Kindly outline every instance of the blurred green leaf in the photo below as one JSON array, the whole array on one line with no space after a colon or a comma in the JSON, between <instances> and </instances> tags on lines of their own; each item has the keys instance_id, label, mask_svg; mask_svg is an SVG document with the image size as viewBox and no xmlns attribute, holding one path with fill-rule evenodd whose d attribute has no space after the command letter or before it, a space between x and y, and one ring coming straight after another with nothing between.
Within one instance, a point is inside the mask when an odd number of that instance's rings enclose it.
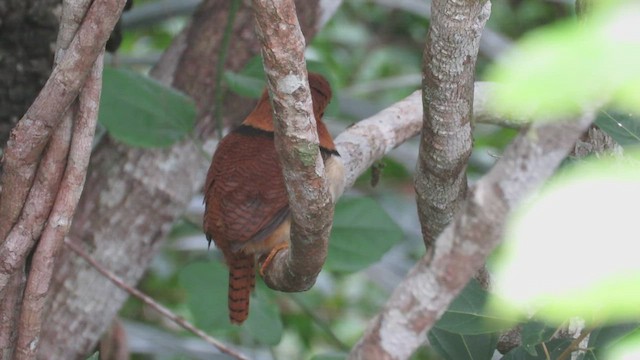
<instances>
[{"instance_id":1,"label":"blurred green leaf","mask_svg":"<svg viewBox=\"0 0 640 360\"><path fill-rule=\"evenodd\" d=\"M397 242L402 238L403 234L402 230L376 202L369 198L360 197L341 200L336 205L333 228L329 244L329 253L325 267L331 271L353 272L358 271L376 262Z\"/></svg>"},{"instance_id":2,"label":"blurred green leaf","mask_svg":"<svg viewBox=\"0 0 640 360\"><path fill-rule=\"evenodd\" d=\"M464 335L476 335L497 332L511 328L514 324L516 320L495 317L495 312L485 312L485 305L488 298L488 294L479 284L476 280L472 279L458 297L453 301L448 309L434 326L438 328L453 333Z\"/></svg>"},{"instance_id":3,"label":"blurred green leaf","mask_svg":"<svg viewBox=\"0 0 640 360\"><path fill-rule=\"evenodd\" d=\"M224 71L224 78L225 84L234 92L239 95L256 99L260 97L266 85L263 64L260 56L256 56L251 58L245 67L239 72ZM307 71L321 74L333 85L336 81L326 65L320 62L308 60L307 63ZM333 98L326 110L324 114L333 116L338 113L338 102L335 93Z\"/></svg>"},{"instance_id":4,"label":"blurred green leaf","mask_svg":"<svg viewBox=\"0 0 640 360\"><path fill-rule=\"evenodd\" d=\"M601 11L593 11L589 22L584 25L571 20L554 24L528 34L515 50L488 73L490 78L504 85L496 92L495 105L505 112L530 114L536 118L561 117L577 114L587 105L613 99L627 110L640 110L640 66L640 41L637 36L631 35L640 33L640 3L627 1L621 5Z\"/></svg>"},{"instance_id":5,"label":"blurred green leaf","mask_svg":"<svg viewBox=\"0 0 640 360\"><path fill-rule=\"evenodd\" d=\"M229 319L227 302L228 278L228 270L220 261L211 261L209 262L195 262L187 265L181 269L179 276L179 282L181 286L187 290L187 304L192 313L196 326L205 329L211 329L225 327L231 327Z\"/></svg>"},{"instance_id":6,"label":"blurred green leaf","mask_svg":"<svg viewBox=\"0 0 640 360\"><path fill-rule=\"evenodd\" d=\"M377 185L380 185L386 181L401 182L411 181L412 175L402 164L389 157L384 157L383 159L375 163L361 175L356 179L356 186L371 186L372 176L372 169L374 166L378 166L376 171L378 172L377 176L379 181Z\"/></svg>"},{"instance_id":7,"label":"blurred green leaf","mask_svg":"<svg viewBox=\"0 0 640 360\"><path fill-rule=\"evenodd\" d=\"M636 216L634 212L624 211L632 204L640 203L640 168L632 157L638 155L628 150L628 160L619 160L607 158L589 160L572 166L551 180L544 190L514 213L505 233L505 241L495 280L497 294L510 302L501 304L496 297L496 311L504 312L517 307L521 312L536 311L536 316L552 324L563 323L568 317L577 316L603 324L609 324L621 321L627 322L640 319L640 267L637 257L636 241L637 237ZM580 269L580 271L567 271L567 269ZM575 256L578 248L580 256ZM542 259L544 266L539 266Z\"/></svg>"},{"instance_id":8,"label":"blurred green leaf","mask_svg":"<svg viewBox=\"0 0 640 360\"><path fill-rule=\"evenodd\" d=\"M243 325L249 333L255 340L264 345L271 346L277 345L281 339L283 331L283 326L280 315L279 309L275 303L266 294L267 291L272 291L264 286L258 286L250 303L250 308L249 317Z\"/></svg>"},{"instance_id":9,"label":"blurred green leaf","mask_svg":"<svg viewBox=\"0 0 640 360\"><path fill-rule=\"evenodd\" d=\"M319 354L315 355L310 359L312 360L342 360L346 359L348 354L344 353L322 353L324 354Z\"/></svg>"},{"instance_id":10,"label":"blurred green leaf","mask_svg":"<svg viewBox=\"0 0 640 360\"><path fill-rule=\"evenodd\" d=\"M623 146L640 146L640 116L636 113L613 111L600 111L599 115L596 120L595 124L613 138L619 144Z\"/></svg>"},{"instance_id":11,"label":"blurred green leaf","mask_svg":"<svg viewBox=\"0 0 640 360\"><path fill-rule=\"evenodd\" d=\"M433 348L446 360L491 360L498 341L498 334L466 335L462 335L437 328L433 328L428 334L428 338Z\"/></svg>"},{"instance_id":12,"label":"blurred green leaf","mask_svg":"<svg viewBox=\"0 0 640 360\"><path fill-rule=\"evenodd\" d=\"M104 71L104 77L99 115L99 119L112 137L131 146L148 147L166 147L186 137L193 129L195 122L195 108L191 100L183 94L165 86L150 78L129 70L110 68L106 67Z\"/></svg>"},{"instance_id":13,"label":"blurred green leaf","mask_svg":"<svg viewBox=\"0 0 640 360\"><path fill-rule=\"evenodd\" d=\"M588 347L593 350L586 354L583 360L593 360L604 359L610 347L614 346L622 341L626 338L634 335L635 334L640 334L640 324L636 323L632 323L628 324L621 324L599 328L594 330L590 333Z\"/></svg>"},{"instance_id":14,"label":"blurred green leaf","mask_svg":"<svg viewBox=\"0 0 640 360\"><path fill-rule=\"evenodd\" d=\"M339 113L339 100L337 95L337 91L336 87L338 82L336 78L326 65L322 62L317 61L307 60L307 68L308 72L317 73L321 75L330 83L332 91L332 98L330 102L325 110L325 116L337 116Z\"/></svg>"},{"instance_id":15,"label":"blurred green leaf","mask_svg":"<svg viewBox=\"0 0 640 360\"><path fill-rule=\"evenodd\" d=\"M229 71L224 71L224 80L229 89L239 95L256 99L260 98L265 87L265 83L264 78L259 78L250 76L243 73L236 73Z\"/></svg>"},{"instance_id":16,"label":"blurred green leaf","mask_svg":"<svg viewBox=\"0 0 640 360\"><path fill-rule=\"evenodd\" d=\"M197 225L192 222L186 219L182 218L176 221L171 230L169 234L169 238L174 239L191 235L198 234L202 234L202 230L201 226Z\"/></svg>"},{"instance_id":17,"label":"blurred green leaf","mask_svg":"<svg viewBox=\"0 0 640 360\"><path fill-rule=\"evenodd\" d=\"M522 346L516 348L508 352L501 360L542 360L557 359L562 352L570 345L573 339L556 339L544 343L544 348L542 344L537 345L535 349L535 354L531 353ZM549 355L547 358L547 351Z\"/></svg>"},{"instance_id":18,"label":"blurred green leaf","mask_svg":"<svg viewBox=\"0 0 640 360\"><path fill-rule=\"evenodd\" d=\"M614 345L606 349L605 355L600 359L621 360L634 360L640 358L640 331L637 330L626 336L620 341Z\"/></svg>"},{"instance_id":19,"label":"blurred green leaf","mask_svg":"<svg viewBox=\"0 0 640 360\"><path fill-rule=\"evenodd\" d=\"M541 343L549 340L554 333L555 333L556 329L548 326L542 322L533 320L523 323L521 333L522 346L531 356L537 356L536 346Z\"/></svg>"}]
</instances>

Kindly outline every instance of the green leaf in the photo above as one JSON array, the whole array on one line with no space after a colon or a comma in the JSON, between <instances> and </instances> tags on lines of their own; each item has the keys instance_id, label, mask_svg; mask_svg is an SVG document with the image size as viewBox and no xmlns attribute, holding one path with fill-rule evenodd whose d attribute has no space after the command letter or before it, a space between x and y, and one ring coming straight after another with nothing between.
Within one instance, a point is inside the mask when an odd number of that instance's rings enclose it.
<instances>
[{"instance_id":1,"label":"green leaf","mask_svg":"<svg viewBox=\"0 0 640 360\"><path fill-rule=\"evenodd\" d=\"M251 336L257 341L263 345L272 346L277 345L281 340L283 332L283 327L278 306L275 302L266 295L266 292L273 291L263 286L260 281L256 290L251 300L250 305L249 317L243 325Z\"/></svg>"},{"instance_id":2,"label":"green leaf","mask_svg":"<svg viewBox=\"0 0 640 360\"><path fill-rule=\"evenodd\" d=\"M344 353L324 353L320 354L317 354L312 357L311 360L343 360L347 358L348 354Z\"/></svg>"},{"instance_id":3,"label":"green leaf","mask_svg":"<svg viewBox=\"0 0 640 360\"><path fill-rule=\"evenodd\" d=\"M376 262L397 242L404 236L401 229L375 201L369 198L360 198L351 198L342 200L336 205L333 228L329 245L329 253L326 264L326 268L333 271L352 272L358 271Z\"/></svg>"},{"instance_id":4,"label":"green leaf","mask_svg":"<svg viewBox=\"0 0 640 360\"><path fill-rule=\"evenodd\" d=\"M187 304L198 327L205 329L231 328L229 319L227 301L228 279L228 270L220 261L211 261L209 262L197 262L189 264L180 271L179 276L179 284L187 290Z\"/></svg>"},{"instance_id":5,"label":"green leaf","mask_svg":"<svg viewBox=\"0 0 640 360\"><path fill-rule=\"evenodd\" d=\"M609 135L622 146L640 146L640 116L636 113L613 111L601 111L595 122L595 124Z\"/></svg>"},{"instance_id":6,"label":"green leaf","mask_svg":"<svg viewBox=\"0 0 640 360\"><path fill-rule=\"evenodd\" d=\"M491 360L499 337L495 334L469 335L462 335L450 332L437 328L433 328L428 334L428 338L432 346L444 359L459 360Z\"/></svg>"},{"instance_id":7,"label":"green leaf","mask_svg":"<svg viewBox=\"0 0 640 360\"><path fill-rule=\"evenodd\" d=\"M503 311L518 309L522 312L535 311L538 318L553 324L563 323L569 317L578 316L603 325L640 320L640 264L637 257L637 216L635 212L624 210L640 202L640 169L632 159L619 160L603 158L586 160L570 167L550 181L546 187L514 212L505 232L505 245L498 260L495 281L496 292L506 303L496 299L496 310ZM627 151L630 157L637 156L633 151Z\"/></svg>"},{"instance_id":8,"label":"green leaf","mask_svg":"<svg viewBox=\"0 0 640 360\"><path fill-rule=\"evenodd\" d=\"M557 359L562 352L570 345L573 339L556 339L544 343L544 348L542 344L535 345L535 354L530 353L523 345L508 352L501 360L540 360ZM547 358L547 351L549 355Z\"/></svg>"},{"instance_id":9,"label":"green leaf","mask_svg":"<svg viewBox=\"0 0 640 360\"><path fill-rule=\"evenodd\" d=\"M544 323L539 321L532 320L523 324L521 333L522 345L525 350L531 355L536 356L537 354L536 346L541 343L549 340L554 333L556 329L549 327Z\"/></svg>"},{"instance_id":10,"label":"green leaf","mask_svg":"<svg viewBox=\"0 0 640 360\"><path fill-rule=\"evenodd\" d=\"M527 34L514 51L507 55L489 71L488 77L503 85L497 90L494 104L504 113L525 114L538 118L559 118L580 113L585 106L611 100L627 110L640 111L640 66L640 42L636 36L640 19L640 4L633 1L617 1L617 6L598 7L598 11L592 11L588 24L580 24L574 20L555 23Z\"/></svg>"},{"instance_id":11,"label":"green leaf","mask_svg":"<svg viewBox=\"0 0 640 360\"><path fill-rule=\"evenodd\" d=\"M229 71L224 71L224 80L229 89L241 96L259 99L265 87L264 77L259 78L243 74L244 73L236 73Z\"/></svg>"},{"instance_id":12,"label":"green leaf","mask_svg":"<svg viewBox=\"0 0 640 360\"><path fill-rule=\"evenodd\" d=\"M630 323L628 324L621 324L599 328L592 331L589 336L588 348L593 349L593 351L587 353L583 360L593 360L604 359L606 354L610 347L613 347L628 337L633 336L633 334L640 334L640 324L636 323Z\"/></svg>"},{"instance_id":13,"label":"green leaf","mask_svg":"<svg viewBox=\"0 0 640 360\"><path fill-rule=\"evenodd\" d=\"M485 305L488 298L488 293L481 287L477 281L472 279L458 297L453 301L448 309L441 318L435 325L435 327L450 332L465 335L476 335L496 332L508 329L512 327L516 321L515 319L497 318L495 312L485 312Z\"/></svg>"},{"instance_id":14,"label":"green leaf","mask_svg":"<svg viewBox=\"0 0 640 360\"><path fill-rule=\"evenodd\" d=\"M373 168L377 166L376 170L378 178L378 182L376 186L378 186L386 182L404 182L411 181L412 177L411 173L405 168L403 164L389 157L385 157L374 164L361 175L357 178L356 183L357 186L371 186Z\"/></svg>"},{"instance_id":15,"label":"green leaf","mask_svg":"<svg viewBox=\"0 0 640 360\"><path fill-rule=\"evenodd\" d=\"M143 147L166 147L186 137L193 129L195 122L195 108L192 101L183 94L164 86L155 80L132 71L107 67L104 71L104 76L99 115L99 120L105 127L112 137L128 145Z\"/></svg>"},{"instance_id":16,"label":"green leaf","mask_svg":"<svg viewBox=\"0 0 640 360\"><path fill-rule=\"evenodd\" d=\"M632 334L628 335L618 343L608 348L606 354L601 359L623 360L638 359L640 358L640 331L635 330Z\"/></svg>"},{"instance_id":17,"label":"green leaf","mask_svg":"<svg viewBox=\"0 0 640 360\"><path fill-rule=\"evenodd\" d=\"M263 65L261 56L255 56L249 60L243 69L239 72L224 71L224 80L229 89L235 93L242 96L256 99L260 97L266 85ZM318 73L324 76L331 84L335 84L336 80L323 62L311 61L307 61L307 67L308 71ZM335 93L324 114L333 116L339 113L339 105Z\"/></svg>"}]
</instances>

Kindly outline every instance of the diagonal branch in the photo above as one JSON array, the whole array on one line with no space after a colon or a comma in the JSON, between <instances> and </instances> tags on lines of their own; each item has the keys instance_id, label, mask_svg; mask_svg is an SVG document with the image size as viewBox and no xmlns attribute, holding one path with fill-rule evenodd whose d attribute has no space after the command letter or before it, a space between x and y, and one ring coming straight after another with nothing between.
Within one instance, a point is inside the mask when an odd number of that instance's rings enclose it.
<instances>
[{"instance_id":1,"label":"diagonal branch","mask_svg":"<svg viewBox=\"0 0 640 360\"><path fill-rule=\"evenodd\" d=\"M432 17L424 53L423 82L424 125L422 131L415 181L418 209L425 245L429 247L444 228L449 224L465 197L467 189L466 172L467 162L472 150L472 122L475 67L482 31L490 13L490 1L467 1L457 2L434 0L432 4Z\"/></svg>"},{"instance_id":2,"label":"diagonal branch","mask_svg":"<svg viewBox=\"0 0 640 360\"><path fill-rule=\"evenodd\" d=\"M507 215L528 193L543 183L554 171L571 150L576 141L596 117L592 111L571 122L535 123L527 130L523 130L518 138L510 145L491 171L477 183L454 220L438 237L434 249L422 258L395 290L380 314L371 321L363 337L351 352L349 359L407 359L426 339L426 334L474 274L501 239Z\"/></svg>"},{"instance_id":3,"label":"diagonal branch","mask_svg":"<svg viewBox=\"0 0 640 360\"><path fill-rule=\"evenodd\" d=\"M265 275L265 281L272 288L285 291L305 291L312 286L326 259L329 233L332 225L333 208L325 178L323 161L320 155L318 135L316 129L304 55L305 41L299 25L293 0L281 0L275 1L253 0L253 8L256 20L256 31L262 44L262 55L274 112L275 143L282 167L289 197L292 220L290 248L277 254Z\"/></svg>"},{"instance_id":4,"label":"diagonal branch","mask_svg":"<svg viewBox=\"0 0 640 360\"><path fill-rule=\"evenodd\" d=\"M93 267L97 271L116 285L158 312L165 317L184 329L193 333L222 352L236 359L243 360L249 359L246 356L233 349L216 339L210 336L170 310L156 302L150 297L138 290L130 286L124 281L108 270L89 255L80 245L76 244L71 239L65 239L64 244Z\"/></svg>"}]
</instances>

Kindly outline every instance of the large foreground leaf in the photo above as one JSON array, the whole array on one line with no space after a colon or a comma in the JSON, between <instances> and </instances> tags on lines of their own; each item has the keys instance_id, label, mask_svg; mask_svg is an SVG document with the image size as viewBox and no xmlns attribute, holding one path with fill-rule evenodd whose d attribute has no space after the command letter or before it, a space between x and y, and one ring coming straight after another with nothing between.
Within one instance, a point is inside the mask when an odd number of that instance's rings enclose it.
<instances>
[{"instance_id":1,"label":"large foreground leaf","mask_svg":"<svg viewBox=\"0 0 640 360\"><path fill-rule=\"evenodd\" d=\"M476 335L490 333L508 329L513 326L515 320L497 317L495 311L486 311L485 307L488 297L488 293L479 285L477 281L472 279L458 297L453 301L448 309L434 326L438 328L453 333L464 335Z\"/></svg>"},{"instance_id":2,"label":"large foreground leaf","mask_svg":"<svg viewBox=\"0 0 640 360\"><path fill-rule=\"evenodd\" d=\"M326 264L326 268L335 271L354 272L362 269L376 262L398 241L402 238L403 234L402 230L374 200L367 198L349 198L341 201L336 205L333 228L329 246L329 254Z\"/></svg>"},{"instance_id":3,"label":"large foreground leaf","mask_svg":"<svg viewBox=\"0 0 640 360\"><path fill-rule=\"evenodd\" d=\"M444 359L451 360L490 360L495 350L498 339L497 334L467 335L463 335L446 331L438 328L433 328L428 334L428 338L432 346Z\"/></svg>"},{"instance_id":4,"label":"large foreground leaf","mask_svg":"<svg viewBox=\"0 0 640 360\"><path fill-rule=\"evenodd\" d=\"M122 142L132 146L147 147L166 147L184 138L192 130L195 123L195 108L191 100L183 94L165 86L150 78L129 70L109 68L105 68L99 116L100 123L105 126L111 136Z\"/></svg>"}]
</instances>

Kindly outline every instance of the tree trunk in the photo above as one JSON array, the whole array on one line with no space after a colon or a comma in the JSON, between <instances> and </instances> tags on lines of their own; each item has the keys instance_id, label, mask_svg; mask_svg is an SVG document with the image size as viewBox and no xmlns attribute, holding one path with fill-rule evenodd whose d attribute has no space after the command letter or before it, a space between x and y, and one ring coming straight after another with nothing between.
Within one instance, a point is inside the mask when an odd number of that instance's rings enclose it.
<instances>
[{"instance_id":1,"label":"tree trunk","mask_svg":"<svg viewBox=\"0 0 640 360\"><path fill-rule=\"evenodd\" d=\"M4 147L10 131L31 104L50 75L53 64L54 49L59 23L59 16L55 14L59 11L61 0L0 0L0 146Z\"/></svg>"}]
</instances>

